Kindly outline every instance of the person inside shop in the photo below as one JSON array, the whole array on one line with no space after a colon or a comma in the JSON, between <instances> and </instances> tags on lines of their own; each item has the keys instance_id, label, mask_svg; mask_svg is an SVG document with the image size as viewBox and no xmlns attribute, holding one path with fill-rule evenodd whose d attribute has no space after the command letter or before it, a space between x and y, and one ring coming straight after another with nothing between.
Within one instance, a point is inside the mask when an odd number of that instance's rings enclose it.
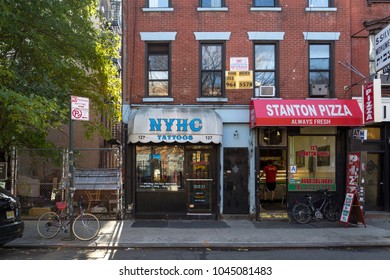
<instances>
[{"instance_id":1,"label":"person inside shop","mask_svg":"<svg viewBox=\"0 0 390 280\"><path fill-rule=\"evenodd\" d=\"M260 177L262 177L265 173L265 189L263 193L263 196L265 200L267 199L266 196L266 191L271 192L271 201L275 200L274 199L274 195L276 187L276 183L277 167L273 165L272 160L268 160L267 162L267 166L265 166L262 173Z\"/></svg>"}]
</instances>

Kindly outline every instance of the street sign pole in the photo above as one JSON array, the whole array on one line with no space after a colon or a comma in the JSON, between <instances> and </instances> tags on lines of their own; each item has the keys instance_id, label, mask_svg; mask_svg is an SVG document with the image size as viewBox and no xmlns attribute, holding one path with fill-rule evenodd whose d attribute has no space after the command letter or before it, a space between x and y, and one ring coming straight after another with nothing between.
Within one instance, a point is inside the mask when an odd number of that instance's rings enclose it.
<instances>
[{"instance_id":1,"label":"street sign pole","mask_svg":"<svg viewBox=\"0 0 390 280\"><path fill-rule=\"evenodd\" d=\"M72 227L73 226L74 218L73 204L74 184L74 162L73 141L73 129L72 108L72 102L70 102L69 117L69 174L70 178L68 186L67 194L68 213L70 217L69 232L69 238L65 239L67 240L75 240Z\"/></svg>"},{"instance_id":2,"label":"street sign pole","mask_svg":"<svg viewBox=\"0 0 390 280\"><path fill-rule=\"evenodd\" d=\"M70 178L68 186L68 213L70 216L70 230L69 228L70 235L69 239L74 241L74 234L72 228L74 220L74 213L73 204L74 200L73 196L75 191L75 179L74 175L75 171L74 159L73 134L73 124L74 120L83 121L89 121L89 98L75 96L71 96L70 104L69 117L69 168Z\"/></svg>"}]
</instances>

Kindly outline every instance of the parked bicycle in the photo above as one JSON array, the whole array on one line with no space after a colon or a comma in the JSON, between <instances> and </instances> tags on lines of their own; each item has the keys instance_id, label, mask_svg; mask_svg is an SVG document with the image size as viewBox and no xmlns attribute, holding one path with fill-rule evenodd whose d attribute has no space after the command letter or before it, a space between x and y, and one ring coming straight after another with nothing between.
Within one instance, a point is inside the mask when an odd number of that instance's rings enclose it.
<instances>
[{"instance_id":1,"label":"parked bicycle","mask_svg":"<svg viewBox=\"0 0 390 280\"><path fill-rule=\"evenodd\" d=\"M71 224L71 218L70 214L66 210L67 206L66 202L56 202L56 207L59 213L51 211L43 214L39 217L37 224L37 230L41 237L48 239L55 237L60 231L67 233L71 226L74 235L77 239L85 241L90 240L97 236L100 230L100 223L98 218L94 215L90 213L85 213L85 202L81 196L78 203L79 212Z\"/></svg>"},{"instance_id":2,"label":"parked bicycle","mask_svg":"<svg viewBox=\"0 0 390 280\"><path fill-rule=\"evenodd\" d=\"M319 220L325 218L330 221L338 221L340 217L341 213L341 209L337 205L333 198L333 194L326 190L321 190L322 194L320 198L313 200L311 195L305 195L306 199L304 202L297 202L292 209L292 215L294 219L297 223L304 224L308 223L313 219ZM319 206L318 209L314 206Z\"/></svg>"}]
</instances>

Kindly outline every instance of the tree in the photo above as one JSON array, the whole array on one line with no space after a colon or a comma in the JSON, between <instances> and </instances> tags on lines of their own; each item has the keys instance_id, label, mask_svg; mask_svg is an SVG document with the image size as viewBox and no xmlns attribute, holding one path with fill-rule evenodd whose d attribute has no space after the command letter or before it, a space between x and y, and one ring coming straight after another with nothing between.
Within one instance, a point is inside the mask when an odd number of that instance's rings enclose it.
<instances>
[{"instance_id":1,"label":"tree","mask_svg":"<svg viewBox=\"0 0 390 280\"><path fill-rule=\"evenodd\" d=\"M35 148L48 146L47 135L50 130L68 122L70 95L89 97L92 111L114 123L120 121L120 97L121 85L117 69L111 59L118 57L119 39L100 18L97 0L2 0L0 4L1 13L0 26L0 155L8 150L11 145ZM108 132L100 122L88 122L88 133L99 131L102 136L109 137Z\"/></svg>"}]
</instances>

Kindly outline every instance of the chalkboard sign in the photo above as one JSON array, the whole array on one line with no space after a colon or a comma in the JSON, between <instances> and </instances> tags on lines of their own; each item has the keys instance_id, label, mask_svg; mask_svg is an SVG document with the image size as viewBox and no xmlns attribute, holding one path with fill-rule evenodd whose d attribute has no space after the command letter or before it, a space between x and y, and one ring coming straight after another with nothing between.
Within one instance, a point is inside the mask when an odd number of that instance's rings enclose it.
<instances>
[{"instance_id":1,"label":"chalkboard sign","mask_svg":"<svg viewBox=\"0 0 390 280\"><path fill-rule=\"evenodd\" d=\"M354 218L357 223L362 223L366 226L366 225L362 211L359 201L358 196L356 192L352 193L347 193L345 199L340 219L340 222L345 223L346 227L347 226L350 220L352 214Z\"/></svg>"},{"instance_id":2,"label":"chalkboard sign","mask_svg":"<svg viewBox=\"0 0 390 280\"><path fill-rule=\"evenodd\" d=\"M0 162L0 180L6 180L7 178L7 163L5 162Z\"/></svg>"}]
</instances>

